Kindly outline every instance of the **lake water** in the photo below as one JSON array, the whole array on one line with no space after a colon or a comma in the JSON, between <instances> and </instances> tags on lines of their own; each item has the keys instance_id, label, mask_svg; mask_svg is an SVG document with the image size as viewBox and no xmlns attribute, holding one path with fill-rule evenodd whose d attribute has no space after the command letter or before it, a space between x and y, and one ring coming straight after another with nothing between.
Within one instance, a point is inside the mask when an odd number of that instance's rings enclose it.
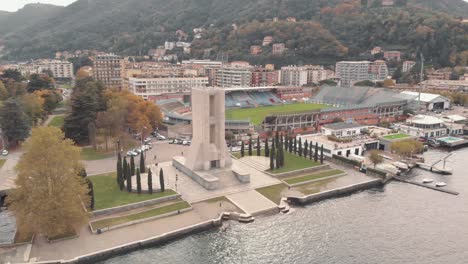
<instances>
[{"instance_id":1,"label":"lake water","mask_svg":"<svg viewBox=\"0 0 468 264\"><path fill-rule=\"evenodd\" d=\"M415 179L432 178L436 181L443 181L447 183L447 188L459 191L460 195L456 196L400 182L393 182L380 189L370 190L342 198L324 201L302 208L295 208L291 214L260 218L250 224L240 224L231 222L225 231L215 230L202 233L172 242L161 247L143 250L110 259L102 263L272 263L341 263L345 264L382 263L433 263L456 264L468 263L468 149L463 149L454 152L448 164L455 172L450 176L437 175L421 170L415 170L408 176ZM426 154L426 160L435 160L447 153L432 151Z\"/></svg>"}]
</instances>

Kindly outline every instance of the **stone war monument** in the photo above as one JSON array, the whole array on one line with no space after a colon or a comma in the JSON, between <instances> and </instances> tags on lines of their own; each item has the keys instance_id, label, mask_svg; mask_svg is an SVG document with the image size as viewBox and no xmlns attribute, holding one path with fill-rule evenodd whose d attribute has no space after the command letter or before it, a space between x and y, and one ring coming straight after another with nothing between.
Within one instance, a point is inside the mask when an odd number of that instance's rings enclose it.
<instances>
[{"instance_id":1,"label":"stone war monument","mask_svg":"<svg viewBox=\"0 0 468 264\"><path fill-rule=\"evenodd\" d=\"M173 157L173 166L180 170L207 189L211 190L220 188L225 177L236 177L241 182L250 182L250 175L244 172L239 168L232 166L232 160L225 141L225 92L221 89L212 87L192 88L192 124L193 136L191 145L186 157Z\"/></svg>"},{"instance_id":2,"label":"stone war monument","mask_svg":"<svg viewBox=\"0 0 468 264\"><path fill-rule=\"evenodd\" d=\"M206 89L193 89L192 92L192 141L186 161L186 167L195 171L202 170L206 171L215 168L222 168L231 167L232 161L225 140L225 94L223 90L212 88Z\"/></svg>"}]
</instances>

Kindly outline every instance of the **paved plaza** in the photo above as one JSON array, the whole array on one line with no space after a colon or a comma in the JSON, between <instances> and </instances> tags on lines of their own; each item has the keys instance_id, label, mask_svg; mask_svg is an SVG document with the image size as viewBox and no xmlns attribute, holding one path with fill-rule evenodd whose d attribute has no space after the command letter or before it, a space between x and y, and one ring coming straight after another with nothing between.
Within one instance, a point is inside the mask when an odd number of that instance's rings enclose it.
<instances>
[{"instance_id":1,"label":"paved plaza","mask_svg":"<svg viewBox=\"0 0 468 264\"><path fill-rule=\"evenodd\" d=\"M253 189L248 191L242 192L226 196L230 201L245 212L252 215L256 215L269 211L270 211L275 209L279 207L274 203Z\"/></svg>"}]
</instances>

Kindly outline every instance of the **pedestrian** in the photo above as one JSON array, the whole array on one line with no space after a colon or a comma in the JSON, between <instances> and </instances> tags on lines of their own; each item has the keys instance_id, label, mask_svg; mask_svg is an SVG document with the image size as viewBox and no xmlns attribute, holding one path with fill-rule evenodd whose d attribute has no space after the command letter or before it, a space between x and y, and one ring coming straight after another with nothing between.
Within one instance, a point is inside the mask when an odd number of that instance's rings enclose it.
<instances>
[{"instance_id":1,"label":"pedestrian","mask_svg":"<svg viewBox=\"0 0 468 264\"><path fill-rule=\"evenodd\" d=\"M185 153L181 152L181 155L184 156L184 154Z\"/></svg>"},{"instance_id":2,"label":"pedestrian","mask_svg":"<svg viewBox=\"0 0 468 264\"><path fill-rule=\"evenodd\" d=\"M220 201L219 206L222 207L222 202L221 203Z\"/></svg>"}]
</instances>

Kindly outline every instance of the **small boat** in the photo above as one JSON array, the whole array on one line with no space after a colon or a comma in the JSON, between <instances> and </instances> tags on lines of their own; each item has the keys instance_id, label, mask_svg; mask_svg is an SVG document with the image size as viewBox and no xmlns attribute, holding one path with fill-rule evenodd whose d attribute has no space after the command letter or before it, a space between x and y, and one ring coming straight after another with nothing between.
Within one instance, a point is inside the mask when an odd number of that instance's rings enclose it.
<instances>
[{"instance_id":1,"label":"small boat","mask_svg":"<svg viewBox=\"0 0 468 264\"><path fill-rule=\"evenodd\" d=\"M409 169L408 165L402 162L397 162L399 161L393 163L393 165L399 169L405 171Z\"/></svg>"},{"instance_id":2,"label":"small boat","mask_svg":"<svg viewBox=\"0 0 468 264\"><path fill-rule=\"evenodd\" d=\"M422 182L425 184L428 183L432 183L433 181L433 179L431 179L425 178L425 180L424 178Z\"/></svg>"},{"instance_id":3,"label":"small boat","mask_svg":"<svg viewBox=\"0 0 468 264\"><path fill-rule=\"evenodd\" d=\"M438 182L434 185L437 187L443 187L447 185L445 182Z\"/></svg>"}]
</instances>

